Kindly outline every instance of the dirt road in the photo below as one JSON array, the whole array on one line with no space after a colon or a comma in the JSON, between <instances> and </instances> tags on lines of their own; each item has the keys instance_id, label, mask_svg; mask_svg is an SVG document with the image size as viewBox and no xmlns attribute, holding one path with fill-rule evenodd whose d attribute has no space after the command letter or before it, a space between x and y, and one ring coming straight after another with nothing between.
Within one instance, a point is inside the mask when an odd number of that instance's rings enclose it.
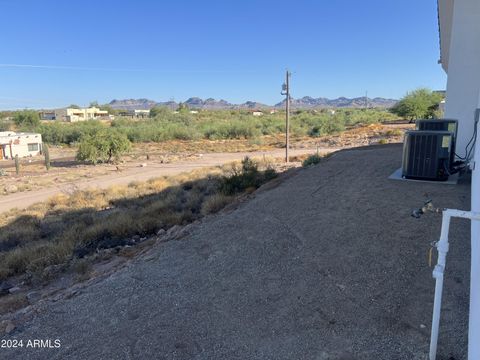
<instances>
[{"instance_id":1,"label":"dirt road","mask_svg":"<svg viewBox=\"0 0 480 360\"><path fill-rule=\"evenodd\" d=\"M246 156L255 157L269 156L270 157L280 157L284 156L284 150L279 149L270 151L254 152L222 153L210 153L200 156L194 161L182 161L174 163L164 164L157 162L146 162L147 166L143 167L134 167L126 168L120 171L114 171L109 175L71 183L64 183L59 186L49 187L33 191L10 194L11 195L0 196L0 213L15 208L23 209L37 202L44 201L56 194L62 192L70 192L76 189L99 188L105 188L114 185L123 184L127 184L133 181L146 181L151 178L169 175L173 175L192 170L206 167L222 165L233 161L242 159ZM289 152L291 156L313 153L317 149L293 149ZM324 154L339 150L336 148L320 148L319 152Z\"/></svg>"}]
</instances>

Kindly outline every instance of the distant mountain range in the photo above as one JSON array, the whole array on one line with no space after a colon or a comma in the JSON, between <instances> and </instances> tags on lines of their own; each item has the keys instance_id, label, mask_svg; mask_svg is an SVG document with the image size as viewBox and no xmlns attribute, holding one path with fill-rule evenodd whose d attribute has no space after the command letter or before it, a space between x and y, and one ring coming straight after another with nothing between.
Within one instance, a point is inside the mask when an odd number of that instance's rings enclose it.
<instances>
[{"instance_id":1,"label":"distant mountain range","mask_svg":"<svg viewBox=\"0 0 480 360\"><path fill-rule=\"evenodd\" d=\"M367 98L363 97L351 98L340 97L336 99L330 99L322 97L316 98L306 96L301 98L291 100L291 108L297 109L334 108L362 108L366 106L374 108L389 108L396 104L397 100L378 97L374 98ZM184 102L189 108L194 109L216 110L225 109L261 109L284 108L285 104L285 100L272 106L253 101L248 101L241 104L234 104L222 99L218 100L210 98L204 100L198 97L191 97ZM161 102L157 102L147 99L127 99L123 100L113 100L108 104L114 109L122 110L145 109L150 109L156 106L165 106L174 109L178 108L178 103L174 101Z\"/></svg>"}]
</instances>

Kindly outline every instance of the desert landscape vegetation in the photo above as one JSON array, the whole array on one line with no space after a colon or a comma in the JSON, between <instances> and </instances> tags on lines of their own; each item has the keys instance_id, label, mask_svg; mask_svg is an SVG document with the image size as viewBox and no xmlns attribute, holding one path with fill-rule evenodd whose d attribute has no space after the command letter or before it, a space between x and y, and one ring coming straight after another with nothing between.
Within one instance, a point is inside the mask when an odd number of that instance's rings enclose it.
<instances>
[{"instance_id":1,"label":"desert landscape vegetation","mask_svg":"<svg viewBox=\"0 0 480 360\"><path fill-rule=\"evenodd\" d=\"M343 148L400 141L404 130L412 127L408 124L388 124L393 120L398 120L398 116L384 109L295 110L291 117L292 150L296 150L289 165L285 165L281 155L284 147L285 113L281 111L254 117L249 111L219 110L207 110L192 114L186 109L174 112L166 108L154 108L148 119L133 119L118 117L113 121L96 120L74 123L40 121L36 112L29 110L3 114L2 130L10 130L41 133L44 141L48 146L48 167L43 156L21 159L16 169L14 160L1 162L0 186L3 190L0 197L51 188L57 189L59 193L45 202L22 208L21 203L2 217L0 277L4 280L19 276L38 281L52 276L52 266L64 270L98 250L133 244L131 239L136 236L141 238L196 221L199 217L216 212L242 195L250 193L280 173L302 164L306 166L319 161L325 154ZM121 178L127 173L164 164L186 165L182 174L161 177L166 170L160 168L153 174L160 177L133 181L104 188L80 189L76 185L84 179L93 180L100 178ZM188 172L188 166L211 154L252 154L241 161L232 162L231 157L219 158L221 165Z\"/></svg>"},{"instance_id":2,"label":"desert landscape vegetation","mask_svg":"<svg viewBox=\"0 0 480 360\"><path fill-rule=\"evenodd\" d=\"M183 238L190 227L206 217L233 208L252 197L259 187L275 186L300 168L317 164L336 151L353 147L401 142L405 130L414 128L407 116L395 110L382 108L294 109L291 118L291 155L289 163L285 163L284 154L285 111L277 111L256 116L245 110L204 110L192 112L184 107L176 111L162 107L151 109L149 118L135 119L119 116L112 120L92 120L75 123L41 121L36 111L28 110L2 113L1 130L42 133L45 154L36 157L1 161L0 166L0 202L7 200L14 203L5 208L0 221L0 280L1 284L0 315L4 318L3 331L11 331L11 316L22 309L29 309L41 298L54 295L119 268L157 243ZM43 201L21 203L31 195L43 194ZM437 101L436 97L423 106L425 117Z\"/></svg>"}]
</instances>

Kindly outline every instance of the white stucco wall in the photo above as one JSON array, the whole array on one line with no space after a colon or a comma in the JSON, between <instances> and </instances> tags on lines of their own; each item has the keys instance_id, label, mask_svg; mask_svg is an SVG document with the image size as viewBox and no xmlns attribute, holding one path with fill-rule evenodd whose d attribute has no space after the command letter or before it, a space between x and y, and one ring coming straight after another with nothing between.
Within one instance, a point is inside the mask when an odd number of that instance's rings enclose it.
<instances>
[{"instance_id":1,"label":"white stucco wall","mask_svg":"<svg viewBox=\"0 0 480 360\"><path fill-rule=\"evenodd\" d=\"M480 0L460 0L454 2L453 16L448 63L447 99L445 109L445 118L459 119L459 124L457 146L457 154L461 156L465 156L465 146L472 136L474 125L474 119L475 109L479 107L478 102L480 91Z\"/></svg>"},{"instance_id":2,"label":"white stucco wall","mask_svg":"<svg viewBox=\"0 0 480 360\"><path fill-rule=\"evenodd\" d=\"M448 74L445 118L455 118L459 120L459 124L457 144L457 154L465 157L465 146L472 137L474 130L475 110L480 107L480 0L438 0L440 28L442 65ZM480 221L472 221L471 228L471 249L470 298L469 329L468 340L468 360L480 360ZM470 164L472 170L471 193L471 211L480 213L480 135L477 134L477 140L473 160Z\"/></svg>"},{"instance_id":3,"label":"white stucco wall","mask_svg":"<svg viewBox=\"0 0 480 360\"><path fill-rule=\"evenodd\" d=\"M475 110L480 107L480 0L454 0L450 44L449 49L444 49L443 53L448 53L448 69L447 94L445 114L445 118L455 118L459 120L457 147L457 154L464 157L466 144L471 139L474 130ZM471 228L471 262L470 285L470 303L468 349L468 360L475 360L480 359L480 229L480 221L472 221ZM480 136L477 135L477 141L472 165L471 208L472 212L480 212Z\"/></svg>"},{"instance_id":4,"label":"white stucco wall","mask_svg":"<svg viewBox=\"0 0 480 360\"><path fill-rule=\"evenodd\" d=\"M21 157L35 156L40 154L42 150L42 138L41 134L35 133L26 133L4 132L0 132L0 159L12 159L17 155ZM29 149L29 144L30 144L32 149Z\"/></svg>"}]
</instances>

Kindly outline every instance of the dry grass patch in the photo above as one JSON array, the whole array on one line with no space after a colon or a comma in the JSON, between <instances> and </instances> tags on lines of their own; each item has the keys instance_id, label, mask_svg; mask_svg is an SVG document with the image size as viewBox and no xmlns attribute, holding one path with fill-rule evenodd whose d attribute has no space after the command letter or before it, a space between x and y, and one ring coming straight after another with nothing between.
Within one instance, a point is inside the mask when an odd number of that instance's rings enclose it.
<instances>
[{"instance_id":1,"label":"dry grass patch","mask_svg":"<svg viewBox=\"0 0 480 360\"><path fill-rule=\"evenodd\" d=\"M25 307L29 305L29 304L28 300L24 294L13 294L0 298L0 315L16 311L17 310Z\"/></svg>"},{"instance_id":2,"label":"dry grass patch","mask_svg":"<svg viewBox=\"0 0 480 360\"><path fill-rule=\"evenodd\" d=\"M260 163L247 158L240 164L236 164L223 168L202 169L169 177L163 177L143 182L133 182L126 186L113 186L107 189L93 189L57 195L44 203L36 204L24 211L13 211L4 216L0 224L0 280L19 275L38 278L46 280L55 274L56 266L68 264L83 278L87 277L86 265L82 259L102 249L130 246L135 245L134 237L144 238L156 233L161 229L166 230L175 225L186 225L206 215L217 212L234 199L234 195L252 191L275 176L275 172L266 161ZM125 257L133 256L134 251L125 250Z\"/></svg>"},{"instance_id":3,"label":"dry grass patch","mask_svg":"<svg viewBox=\"0 0 480 360\"><path fill-rule=\"evenodd\" d=\"M215 194L211 196L207 198L206 198L202 205L201 212L203 215L207 215L218 212L218 211L222 209L227 205L232 202L232 198L233 197L222 194Z\"/></svg>"},{"instance_id":4,"label":"dry grass patch","mask_svg":"<svg viewBox=\"0 0 480 360\"><path fill-rule=\"evenodd\" d=\"M398 129L390 129L385 132L385 135L389 137L398 137L403 135L405 133L402 130Z\"/></svg>"}]
</instances>

